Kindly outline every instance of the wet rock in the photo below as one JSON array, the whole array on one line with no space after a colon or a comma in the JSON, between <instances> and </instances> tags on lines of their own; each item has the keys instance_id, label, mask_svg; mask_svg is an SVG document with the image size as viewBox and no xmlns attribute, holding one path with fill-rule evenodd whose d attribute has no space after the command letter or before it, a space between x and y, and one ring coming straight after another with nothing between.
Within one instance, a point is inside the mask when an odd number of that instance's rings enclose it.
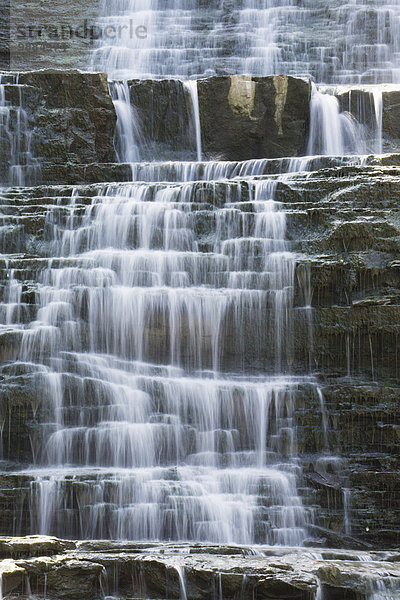
<instances>
[{"instance_id":1,"label":"wet rock","mask_svg":"<svg viewBox=\"0 0 400 600\"><path fill-rule=\"evenodd\" d=\"M309 123L310 82L282 75L262 78L242 76L218 77L200 80L198 84L198 91L204 152L211 157L223 160L245 160L251 158L297 156L305 153Z\"/></svg>"},{"instance_id":2,"label":"wet rock","mask_svg":"<svg viewBox=\"0 0 400 600\"><path fill-rule=\"evenodd\" d=\"M36 543L32 540L2 539L3 543L25 548L31 544L33 554L21 560L3 559L0 563L0 570L7 593L12 591L14 599L25 600L29 593L23 583L27 581L32 594L54 600L59 598L96 600L105 594L159 600L163 598L179 599L183 595L194 600L207 600L214 597L239 598L244 600L276 598L282 600L309 600L315 596L319 580L329 591L329 597L366 597L382 584L395 595L400 588L400 567L397 553L368 553L361 551L336 551L312 549L259 547L258 554L250 553L248 548L235 547L233 554L229 547L200 544L137 544L118 542L102 542L80 543L73 549L73 542L42 538ZM57 555L36 555L44 547L57 549Z\"/></svg>"},{"instance_id":3,"label":"wet rock","mask_svg":"<svg viewBox=\"0 0 400 600\"><path fill-rule=\"evenodd\" d=\"M17 565L15 561L10 559L0 560L0 569L1 587L2 595L22 589L26 574L25 570L21 566Z\"/></svg>"},{"instance_id":4,"label":"wet rock","mask_svg":"<svg viewBox=\"0 0 400 600\"><path fill-rule=\"evenodd\" d=\"M256 78L240 76L206 78L198 81L198 93L203 150L206 157L218 158L226 160L240 160L301 155L305 152L308 134L310 86L309 81L283 76ZM186 158L191 151L192 158L196 158L196 134L194 124L194 110L189 91L180 80L134 80L129 82L130 96L140 124L139 138L142 158L177 159L183 148Z\"/></svg>"},{"instance_id":5,"label":"wet rock","mask_svg":"<svg viewBox=\"0 0 400 600\"><path fill-rule=\"evenodd\" d=\"M384 90L382 95L383 99L382 129L388 149L397 151L400 146L400 90L392 90Z\"/></svg>"},{"instance_id":6,"label":"wet rock","mask_svg":"<svg viewBox=\"0 0 400 600\"><path fill-rule=\"evenodd\" d=\"M19 83L25 91L34 89L35 95L23 93L23 105L29 116L30 127L33 136L32 153L41 164L46 163L53 164L103 162L115 160L114 143L114 131L116 120L115 110L109 93L106 74L97 73L84 73L77 71L58 71L49 69L41 71L29 71L19 74Z\"/></svg>"},{"instance_id":7,"label":"wet rock","mask_svg":"<svg viewBox=\"0 0 400 600\"><path fill-rule=\"evenodd\" d=\"M304 384L296 395L297 446L300 465L305 476L301 494L305 505L316 507L319 545L344 544L344 515L343 488L351 489L351 536L382 549L399 545L398 518L399 471L398 456L399 431L398 384L400 301L399 234L398 208L400 196L398 160L396 156L371 159L365 169L334 159L315 159L315 165L322 168L310 174L290 174L277 187L277 198L286 208L291 247L297 254L293 351L286 356L292 373L317 372L325 400L327 429L324 434L318 399L311 385ZM33 477L17 471L30 465L43 450L43 423L53 422L40 374L27 366L13 367L20 350L22 331L11 325L1 330L0 349L4 364L0 373L1 422L3 429L3 472L0 481L0 522L2 532L12 534L16 521L22 533L32 531L29 516L29 495ZM2 223L10 232L10 242L1 261L0 292L4 293L11 273L21 284L25 315L24 326L37 317L39 282L54 250L50 243L49 227L66 227L67 207L74 189L72 185L45 185L27 189L1 189ZM200 181L188 187L193 214L190 224L200 248L206 252L214 245L216 232L216 210L224 206L227 199L242 199L239 207L250 223L255 209L249 199L249 184L239 175L234 184L222 181L213 183ZM265 326L256 331L244 325L241 337L227 326L221 334L224 347L221 363L223 369L233 371L243 367L244 347L248 372L267 368L273 352ZM160 313L157 320L150 324L151 341L146 352L156 360L165 360L169 338L167 315ZM63 482L63 489L71 500L68 510L77 538L80 534L76 508L90 478ZM178 166L169 164L134 166L136 180L151 179L161 181L178 176ZM75 186L75 218L80 220L96 195L104 192L104 186L98 183ZM76 173L84 182L101 178L102 164L76 165ZM129 166L107 164L106 177L118 179L130 170ZM260 173L274 173L282 169L284 160L261 161ZM55 165L52 177L56 180L59 173L72 178L75 172L64 165ZM76 259L52 258L53 268L78 265ZM232 174L244 174L248 163L231 163ZM182 340L188 339L188 324L182 320ZM84 323L88 315L82 307L82 336L86 335ZM206 167L201 164L194 167L200 179ZM250 319L245 307L240 315L245 325ZM327 464L327 448L338 460ZM68 390L74 395L74 383L68 378ZM280 450L285 446L285 435L278 440ZM150 190L161 189L166 183L156 183ZM301 308L310 301L313 310ZM88 382L86 389L90 398L92 387ZM313 337L313 345L310 351L310 330ZM70 415L75 420L76 414L71 408Z\"/></svg>"},{"instance_id":8,"label":"wet rock","mask_svg":"<svg viewBox=\"0 0 400 600\"><path fill-rule=\"evenodd\" d=\"M72 541L61 540L53 537L34 535L36 536L18 537L12 538L0 537L0 559L11 556L14 560L27 557L31 558L37 556L50 556L74 549L76 548L76 543Z\"/></svg>"},{"instance_id":9,"label":"wet rock","mask_svg":"<svg viewBox=\"0 0 400 600\"><path fill-rule=\"evenodd\" d=\"M189 155L194 159L196 150L195 133L193 125L193 109L188 91L181 80L132 80L128 82L130 94L131 103L135 109L137 122L140 126L139 133L141 148L141 160L176 160L181 159L186 161Z\"/></svg>"}]
</instances>

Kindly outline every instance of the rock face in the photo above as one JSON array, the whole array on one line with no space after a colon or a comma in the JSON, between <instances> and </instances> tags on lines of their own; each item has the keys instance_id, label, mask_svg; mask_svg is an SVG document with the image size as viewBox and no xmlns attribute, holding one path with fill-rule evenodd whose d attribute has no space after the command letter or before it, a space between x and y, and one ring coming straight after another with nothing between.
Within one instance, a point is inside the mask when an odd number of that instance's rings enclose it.
<instances>
[{"instance_id":1,"label":"rock face","mask_svg":"<svg viewBox=\"0 0 400 600\"><path fill-rule=\"evenodd\" d=\"M53 168L58 164L70 169L72 164L85 163L115 161L114 136L116 117L114 107L109 93L106 75L98 73L83 73L76 71L43 70L3 75L0 82L3 100L4 122L0 130L0 181L4 183L31 184L41 181L41 168L45 179L48 167ZM9 177L15 169L20 169L23 177L21 182L17 176Z\"/></svg>"},{"instance_id":2,"label":"rock face","mask_svg":"<svg viewBox=\"0 0 400 600\"><path fill-rule=\"evenodd\" d=\"M105 595L131 598L172 599L186 597L196 600L206 600L221 598L240 598L244 600L275 598L281 600L313 600L318 589L327 598L369 599L378 590L384 590L393 598L397 598L400 590L400 570L399 555L394 553L363 553L309 550L290 548L273 549L260 547L258 555L249 555L247 548L223 546L192 545L146 544L105 542L66 542L52 538L4 538L0 540L1 557L0 568L3 592L16 600L25 600L32 594L52 600L97 600Z\"/></svg>"},{"instance_id":3,"label":"rock face","mask_svg":"<svg viewBox=\"0 0 400 600\"><path fill-rule=\"evenodd\" d=\"M311 88L308 81L280 75L262 78L241 76L219 77L200 80L198 84L198 91L204 152L208 155L223 160L244 160L253 158L295 156L305 154L309 125L309 105Z\"/></svg>"},{"instance_id":4,"label":"rock face","mask_svg":"<svg viewBox=\"0 0 400 600\"><path fill-rule=\"evenodd\" d=\"M113 142L116 119L114 108L108 89L106 74L83 73L78 71L68 71L47 70L21 73L18 82L25 87L32 100L25 103L32 112L33 154L43 162L53 164L103 162L115 161Z\"/></svg>"},{"instance_id":5,"label":"rock face","mask_svg":"<svg viewBox=\"0 0 400 600\"><path fill-rule=\"evenodd\" d=\"M22 72L12 81L5 80L5 100L12 107L21 106L27 116L27 135L31 136L30 151L38 167L36 176L26 182L60 183L89 181L89 176L81 176L82 165L112 163L116 158L114 143L116 116L105 74L70 71L45 70ZM309 123L309 83L299 79L278 76L264 78L224 77L201 80L198 84L201 125L205 157L216 156L229 160L241 160L249 158L290 156L305 153ZM163 160L196 158L196 136L193 104L188 88L179 80L144 81L134 80L129 83L131 100L139 126L138 141L142 160ZM0 179L7 183L7 164L10 151L5 138L0 143L1 164ZM70 176L72 167L77 175Z\"/></svg>"},{"instance_id":6,"label":"rock face","mask_svg":"<svg viewBox=\"0 0 400 600\"><path fill-rule=\"evenodd\" d=\"M133 80L128 82L131 102L136 110L136 118L140 126L141 160L173 160L184 159L191 155L195 158L195 132L193 126L193 109L188 90L181 80Z\"/></svg>"},{"instance_id":7,"label":"rock face","mask_svg":"<svg viewBox=\"0 0 400 600\"><path fill-rule=\"evenodd\" d=\"M400 90L383 90L383 132L386 138L386 143L389 152L391 148L399 148L400 144Z\"/></svg>"},{"instance_id":8,"label":"rock face","mask_svg":"<svg viewBox=\"0 0 400 600\"><path fill-rule=\"evenodd\" d=\"M116 159L114 144L116 117L105 74L68 71L45 70L24 72L4 79L5 102L10 108L10 119L15 117L16 107L21 106L26 114L28 128L25 135L31 137L30 150L35 164L35 177L27 178L27 183L80 183L116 179L130 179L130 167L111 166ZM205 159L239 160L303 155L306 151L310 122L310 81L281 75L263 78L240 76L206 78L198 81L198 95L203 155ZM138 126L138 143L142 160L177 160L196 159L196 136L193 104L188 87L178 80L132 80L128 84ZM391 89L383 92L383 122L384 149L394 151L399 147L400 134L397 127L398 91ZM365 118L365 114L373 114L370 92L355 91L339 95L342 110L350 109L354 115ZM8 182L9 139L0 130L0 181Z\"/></svg>"},{"instance_id":9,"label":"rock face","mask_svg":"<svg viewBox=\"0 0 400 600\"><path fill-rule=\"evenodd\" d=\"M23 3L17 3L12 8L10 23L10 54L11 64L3 68L20 69L18 70L57 68L61 70L66 70L74 68L88 69L91 52L95 46L95 37L99 31L92 28L96 27L100 6L99 0L93 0L89 2L82 0L77 0L72 4L67 0L56 0L52 2L42 2L38 0L28 0Z\"/></svg>"},{"instance_id":10,"label":"rock face","mask_svg":"<svg viewBox=\"0 0 400 600\"><path fill-rule=\"evenodd\" d=\"M198 96L203 150L204 156L224 160L244 160L254 158L296 156L305 153L309 128L310 83L305 80L282 76L255 78L240 76L207 78L198 81ZM154 156L166 160L186 155L191 151L194 159L196 148L193 107L188 89L179 80L138 80L129 82L131 101L136 110L141 129L142 156L146 159Z\"/></svg>"}]
</instances>

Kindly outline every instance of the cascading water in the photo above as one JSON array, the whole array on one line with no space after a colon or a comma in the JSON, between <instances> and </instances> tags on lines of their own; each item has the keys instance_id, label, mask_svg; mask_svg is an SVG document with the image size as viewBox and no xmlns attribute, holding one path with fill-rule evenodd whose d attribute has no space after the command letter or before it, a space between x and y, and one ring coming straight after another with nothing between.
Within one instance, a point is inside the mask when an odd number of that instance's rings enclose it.
<instances>
[{"instance_id":1,"label":"cascading water","mask_svg":"<svg viewBox=\"0 0 400 600\"><path fill-rule=\"evenodd\" d=\"M266 75L283 73L300 76L310 76L320 83L387 83L400 81L400 0L360 0L348 2L331 2L329 6L329 18L320 18L326 8L311 0L300 3L295 0L244 0L240 3L211 1L206 3L195 0L177 0L167 4L162 0L125 0L104 0L101 12L101 27L113 26L118 33L97 48L92 67L105 70L113 77L128 78L132 76L144 78L177 77L185 79L216 74L235 74Z\"/></svg>"},{"instance_id":2,"label":"cascading water","mask_svg":"<svg viewBox=\"0 0 400 600\"><path fill-rule=\"evenodd\" d=\"M334 88L317 86L313 83L310 107L310 131L307 152L310 156L315 155L337 155L337 156L373 153L380 154L382 150L382 92L378 87ZM352 97L357 96L358 102L353 106Z\"/></svg>"},{"instance_id":3,"label":"cascading water","mask_svg":"<svg viewBox=\"0 0 400 600\"><path fill-rule=\"evenodd\" d=\"M38 437L37 466L31 488L32 531L87 538L100 537L147 539L207 540L216 542L300 544L305 537L310 515L303 506L295 486L300 470L296 460L296 437L294 417L297 389L310 383L317 402L317 389L310 379L282 376L292 361L291 340L295 259L285 238L285 214L273 199L275 181L224 182L226 199L224 207L214 210L215 240L209 249L200 250L195 230L203 194L215 187L215 183L134 184L112 185L100 191L81 218L68 216L69 227L52 225L55 254L61 257L57 268L50 263L42 278L37 319L24 331L20 359L25 363L37 362L38 376L47 394L51 418ZM266 351L275 374L266 375ZM242 197L247 188L252 212L248 211ZM245 356L254 356L254 367L242 363ZM57 222L56 214L48 214L49 225ZM39 445L46 431L47 442L40 452ZM71 200L72 212L78 199L74 195Z\"/></svg>"},{"instance_id":4,"label":"cascading water","mask_svg":"<svg viewBox=\"0 0 400 600\"><path fill-rule=\"evenodd\" d=\"M357 153L356 149L358 140L357 131L357 124L350 113L340 113L339 103L336 97L330 94L325 94L320 91L313 84L310 108L310 131L307 151L309 155L340 155Z\"/></svg>"},{"instance_id":5,"label":"cascading water","mask_svg":"<svg viewBox=\"0 0 400 600\"><path fill-rule=\"evenodd\" d=\"M400 28L400 1L377 7L371 0L330 7L330 19L315 26L322 34L316 37L311 25L316 18L313 5L301 7L293 0L264 0L260 1L246 0L239 6L216 2L204 7L196 0L175 2L167 7L159 1L130 0L126 2L104 2L99 23L104 31L110 26L118 33L105 42L101 41L92 58L92 68L106 71L111 78L193 78L218 74L235 74L268 75L282 73L313 78L319 83L359 84L400 81L400 52L398 32ZM307 154L335 155L382 153L382 98L380 90L371 88L361 93L361 107L341 107L336 89L315 87L311 99L311 128ZM131 133L139 128L126 98L129 92L118 96L117 110L121 144L133 137L136 160L138 136ZM198 102L193 85L190 89L196 135L198 133ZM201 136L196 138L198 160L200 160ZM131 152L125 155L128 162L133 158Z\"/></svg>"},{"instance_id":6,"label":"cascading water","mask_svg":"<svg viewBox=\"0 0 400 600\"><path fill-rule=\"evenodd\" d=\"M236 10L227 3L175 0L168 9L156 1L104 2L102 22L122 29L119 35L95 49L92 67L107 72L118 117L116 147L120 161L132 163L132 183L99 187L91 202L77 191L48 210L46 225L49 253L37 293L39 309L33 321L22 301L21 288L10 269L1 322L24 331L16 368L29 373L42 392L48 418L30 433L36 465L24 473L30 480L31 532L81 538L131 538L137 540L198 540L239 543L302 544L314 515L302 488L302 468L297 457L296 406L301 390L313 398L321 418L322 450L328 451L328 420L322 395L312 377L293 375L295 320L302 311L294 309L296 258L288 239L286 207L275 200L280 176L269 175L267 161L152 164L138 164L142 142L141 125L131 103L128 79L151 77L193 78L185 82L191 101L198 162L202 159L200 115L195 77L217 73L310 74L325 82L373 82L397 77L398 62L396 33L400 9L397 2L380 8L364 1L333 8L331 25L356 37L357 20L374 18L353 47L324 46L322 30L315 40L298 38L298 25L313 19L312 3L244 0ZM339 155L376 150L382 127L382 96L370 89L367 116L353 110L353 97L314 88L309 153ZM308 289L301 308L310 321L311 293ZM3 85L0 89L1 115L10 113ZM368 35L372 38L363 62L357 48L365 47ZM286 170L301 167L301 160L286 160ZM385 43L373 26L375 17L385 32ZM386 58L383 70L375 69L382 52ZM346 489L345 512L349 515L349 493ZM372 130L364 136L363 124Z\"/></svg>"},{"instance_id":7,"label":"cascading water","mask_svg":"<svg viewBox=\"0 0 400 600\"><path fill-rule=\"evenodd\" d=\"M114 81L110 83L110 90L117 116L116 139L116 150L117 156L120 162L133 163L140 160L140 153L139 149L141 137L138 121L135 114L135 110L131 103L129 89L127 81Z\"/></svg>"},{"instance_id":8,"label":"cascading water","mask_svg":"<svg viewBox=\"0 0 400 600\"><path fill-rule=\"evenodd\" d=\"M31 147L32 132L30 130L28 116L24 107L23 96L23 87L18 84L18 74L0 74L0 157L1 161L0 170L0 184L21 186L33 184L37 180L39 173L39 166L32 154Z\"/></svg>"}]
</instances>

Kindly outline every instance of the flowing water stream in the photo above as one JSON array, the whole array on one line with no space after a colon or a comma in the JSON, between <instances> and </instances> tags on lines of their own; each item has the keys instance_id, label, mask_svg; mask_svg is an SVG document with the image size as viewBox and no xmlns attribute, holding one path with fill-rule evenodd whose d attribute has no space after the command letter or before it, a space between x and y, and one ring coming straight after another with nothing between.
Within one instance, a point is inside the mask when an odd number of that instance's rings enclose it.
<instances>
[{"instance_id":1,"label":"flowing water stream","mask_svg":"<svg viewBox=\"0 0 400 600\"><path fill-rule=\"evenodd\" d=\"M244 183L224 180L224 200L220 208L201 206L215 189L215 183L114 184L101 189L81 217L72 214L78 198L71 196L68 226L56 227L58 206L47 216L54 240L54 255L61 258L42 273L37 319L23 333L20 360L30 364L37 356L44 365L37 368L49 403L49 423L43 423L36 454L37 466L31 492L32 531L84 538L105 538L205 540L218 542L300 544L305 537L312 513L304 508L295 485L301 471L296 459L295 407L297 390L306 385L318 403L318 390L311 377L291 377L294 274L296 259L286 238L286 216L274 198L275 180ZM214 242L204 249L195 235L201 216L214 222Z\"/></svg>"},{"instance_id":2,"label":"flowing water stream","mask_svg":"<svg viewBox=\"0 0 400 600\"><path fill-rule=\"evenodd\" d=\"M350 84L391 83L400 82L400 0L353 0L346 2L335 0L329 3L329 13L326 2L319 0L239 0L235 2L212 0L206 3L195 0L174 0L167 3L163 0L102 0L101 25L121 27L120 34L98 47L93 59L94 69L104 69L113 77L130 78L179 77L183 79L220 74L235 74L266 75L282 73L300 76L311 76L319 83ZM141 27L139 35L135 34L136 27Z\"/></svg>"},{"instance_id":3,"label":"flowing water stream","mask_svg":"<svg viewBox=\"0 0 400 600\"><path fill-rule=\"evenodd\" d=\"M107 71L117 115L116 150L120 161L132 163L132 182L99 186L89 203L79 188L49 208L45 224L50 253L39 282L37 315L26 326L20 288L11 270L2 320L24 330L16 369L25 369L40 386L48 418L31 433L35 464L25 473L30 479L31 531L67 537L148 540L192 540L225 543L302 545L315 515L306 493L297 449L296 413L301 392L313 398L323 433L322 453L329 451L325 402L312 374L298 375L293 368L295 319L310 320L311 296L309 277L304 277L303 305L295 305L296 267L302 256L294 254L288 234L289 208L276 200L276 190L286 171L302 169L307 162L297 159L282 161L281 173L270 174L268 160L233 163L202 160L201 127L196 78L217 73L263 75L280 72L315 77L320 84L362 83L355 109L348 88L313 88L309 155L337 155L381 152L382 94L370 84L399 79L399 35L400 2L332 2L332 19L324 24L333 43L327 46L325 31L303 37L298 32L306 20L313 24L315 3L271 0L209 3L206 10L196 0L176 0L167 7L155 0L106 0L102 10L101 22L123 27L126 35L96 48L91 67ZM129 78L164 77L183 78L191 103L197 162L140 164L143 141L140 121L131 102ZM11 170L31 164L28 127L20 101L17 132L12 135ZM10 135L6 86L0 81L0 123L2 134ZM350 533L350 492L345 491L346 533ZM131 21L147 30L146 37L131 34ZM312 354L312 340L307 340L306 354Z\"/></svg>"},{"instance_id":4,"label":"flowing water stream","mask_svg":"<svg viewBox=\"0 0 400 600\"><path fill-rule=\"evenodd\" d=\"M18 84L18 74L0 74L0 181L12 185L21 186L34 184L40 172L39 166L33 155L31 150L32 132L30 128L28 115L24 105L24 99L23 94L26 88Z\"/></svg>"}]
</instances>

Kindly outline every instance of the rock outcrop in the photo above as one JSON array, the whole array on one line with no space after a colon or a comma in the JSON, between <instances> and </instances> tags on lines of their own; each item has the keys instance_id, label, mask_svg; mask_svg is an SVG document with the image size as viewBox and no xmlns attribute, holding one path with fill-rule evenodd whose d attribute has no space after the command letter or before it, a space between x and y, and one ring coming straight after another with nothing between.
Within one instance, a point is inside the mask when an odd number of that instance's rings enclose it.
<instances>
[{"instance_id":1,"label":"rock outcrop","mask_svg":"<svg viewBox=\"0 0 400 600\"><path fill-rule=\"evenodd\" d=\"M309 128L309 105L311 88L309 81L281 75L261 78L241 76L207 78L198 80L198 95L203 153L206 158L226 160L244 160L254 158L296 156L305 153ZM142 154L145 159L152 156L166 160L179 157L190 150L195 158L196 142L192 101L187 87L180 80L135 80L129 82L131 101L136 110L141 129Z\"/></svg>"},{"instance_id":2,"label":"rock outcrop","mask_svg":"<svg viewBox=\"0 0 400 600\"><path fill-rule=\"evenodd\" d=\"M219 77L200 80L198 84L198 91L204 152L214 159L227 160L245 160L254 158L294 156L305 154L309 128L309 107L311 88L309 81L294 78L283 75L261 78L234 75L230 77Z\"/></svg>"},{"instance_id":3,"label":"rock outcrop","mask_svg":"<svg viewBox=\"0 0 400 600\"><path fill-rule=\"evenodd\" d=\"M35 168L35 177L27 178L27 183L68 184L130 178L130 167L113 164L116 159L114 140L116 115L105 74L70 71L43 70L25 72L4 78L5 100L13 115L13 108L21 105L26 113L28 129L23 135L31 137L30 148ZM197 81L203 155L204 159L239 160L305 155L310 125L310 81L280 75L272 77L249 77L243 76L213 77ZM196 136L193 104L189 89L181 80L133 80L128 82L131 100L138 126L137 137L141 160L179 160L196 159ZM383 90L383 148L392 151L398 150L400 142L397 120L399 92L393 89ZM371 92L354 90L339 94L341 108L365 119L365 114L374 115ZM0 132L0 181L7 182L8 159L11 152L7 136ZM375 142L366 139L366 146L372 150ZM370 135L375 135L375 128L367 129Z\"/></svg>"},{"instance_id":4,"label":"rock outcrop","mask_svg":"<svg viewBox=\"0 0 400 600\"><path fill-rule=\"evenodd\" d=\"M114 136L116 117L114 106L109 93L106 74L70 71L42 70L8 74L1 76L2 100L4 117L0 131L0 182L4 184L11 183L31 185L46 179L47 169L54 169L62 165L67 172L71 171L76 164L115 161ZM21 177L16 175L15 170L21 171Z\"/></svg>"},{"instance_id":5,"label":"rock outcrop","mask_svg":"<svg viewBox=\"0 0 400 600\"><path fill-rule=\"evenodd\" d=\"M375 553L308 550L292 548L273 549L260 547L257 555L251 554L246 547L213 546L197 544L189 545L119 543L115 542L67 542L53 538L0 538L0 575L4 592L16 600L25 600L32 594L52 600L97 600L105 596L145 598L156 600L187 597L196 600L208 600L212 598L239 598L246 600L257 598L275 598L281 600L312 600L319 589L328 598L369 599L375 592L385 590L393 599L400 589L400 556L395 553Z\"/></svg>"},{"instance_id":6,"label":"rock outcrop","mask_svg":"<svg viewBox=\"0 0 400 600\"><path fill-rule=\"evenodd\" d=\"M75 71L44 70L21 73L18 81L27 97L22 101L31 114L33 142L32 149L35 157L43 163L58 164L72 163L113 162L115 158L113 139L116 120L115 110L109 93L106 74L97 73L86 73Z\"/></svg>"}]
</instances>

